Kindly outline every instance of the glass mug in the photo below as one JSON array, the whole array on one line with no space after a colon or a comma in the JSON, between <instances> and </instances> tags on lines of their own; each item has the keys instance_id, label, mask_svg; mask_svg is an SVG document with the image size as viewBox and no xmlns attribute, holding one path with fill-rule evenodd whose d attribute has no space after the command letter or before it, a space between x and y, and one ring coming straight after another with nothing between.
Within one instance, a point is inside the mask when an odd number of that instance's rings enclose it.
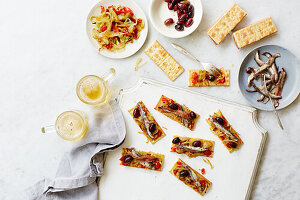
<instances>
[{"instance_id":1,"label":"glass mug","mask_svg":"<svg viewBox=\"0 0 300 200\"><path fill-rule=\"evenodd\" d=\"M105 104L110 100L111 94L111 90L109 86L109 83L115 75L115 70L116 69L112 68L104 75L105 76L99 77L95 75L88 75L80 79L76 87L76 92L79 99L84 103L89 105L100 106L104 105Z\"/></svg>"},{"instance_id":2,"label":"glass mug","mask_svg":"<svg viewBox=\"0 0 300 200\"><path fill-rule=\"evenodd\" d=\"M86 115L86 114L81 111L76 110L72 110L70 111L66 111L60 114L57 118L55 124L50 126L42 127L42 132L45 133L52 132L56 132L62 138L66 140L72 141L76 140L77 141L81 140L85 135L87 131L88 127L88 119Z\"/></svg>"}]
</instances>

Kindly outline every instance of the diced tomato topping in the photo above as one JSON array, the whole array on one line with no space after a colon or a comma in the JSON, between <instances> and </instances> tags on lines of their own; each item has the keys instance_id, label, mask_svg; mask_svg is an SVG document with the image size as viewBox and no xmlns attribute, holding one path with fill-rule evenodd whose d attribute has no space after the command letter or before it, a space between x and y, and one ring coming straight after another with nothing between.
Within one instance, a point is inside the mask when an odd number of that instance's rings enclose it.
<instances>
[{"instance_id":1,"label":"diced tomato topping","mask_svg":"<svg viewBox=\"0 0 300 200\"><path fill-rule=\"evenodd\" d=\"M119 31L118 27L114 26L112 28L115 33L118 33Z\"/></svg>"},{"instance_id":2,"label":"diced tomato topping","mask_svg":"<svg viewBox=\"0 0 300 200\"><path fill-rule=\"evenodd\" d=\"M126 166L130 166L130 163L128 163L122 162L122 165Z\"/></svg>"},{"instance_id":3,"label":"diced tomato topping","mask_svg":"<svg viewBox=\"0 0 300 200\"><path fill-rule=\"evenodd\" d=\"M226 145L226 146L231 149L232 148L229 144L228 142Z\"/></svg>"},{"instance_id":4,"label":"diced tomato topping","mask_svg":"<svg viewBox=\"0 0 300 200\"><path fill-rule=\"evenodd\" d=\"M206 180L201 180L200 183L203 188L207 187L206 186Z\"/></svg>"},{"instance_id":5,"label":"diced tomato topping","mask_svg":"<svg viewBox=\"0 0 300 200\"><path fill-rule=\"evenodd\" d=\"M205 169L203 167L201 170L201 174L204 175L205 173Z\"/></svg>"},{"instance_id":6,"label":"diced tomato topping","mask_svg":"<svg viewBox=\"0 0 300 200\"><path fill-rule=\"evenodd\" d=\"M107 27L104 25L100 28L101 32L103 32L107 30Z\"/></svg>"},{"instance_id":7,"label":"diced tomato topping","mask_svg":"<svg viewBox=\"0 0 300 200\"><path fill-rule=\"evenodd\" d=\"M177 164L178 165L182 165L182 163L178 161Z\"/></svg>"},{"instance_id":8,"label":"diced tomato topping","mask_svg":"<svg viewBox=\"0 0 300 200\"><path fill-rule=\"evenodd\" d=\"M107 49L111 49L113 45L111 43L107 45L106 46Z\"/></svg>"},{"instance_id":9,"label":"diced tomato topping","mask_svg":"<svg viewBox=\"0 0 300 200\"><path fill-rule=\"evenodd\" d=\"M223 140L226 138L224 136L220 136L220 139Z\"/></svg>"},{"instance_id":10,"label":"diced tomato topping","mask_svg":"<svg viewBox=\"0 0 300 200\"><path fill-rule=\"evenodd\" d=\"M119 160L123 162L125 158L123 155Z\"/></svg>"},{"instance_id":11,"label":"diced tomato topping","mask_svg":"<svg viewBox=\"0 0 300 200\"><path fill-rule=\"evenodd\" d=\"M169 101L167 99L163 97L162 100L163 101Z\"/></svg>"},{"instance_id":12,"label":"diced tomato topping","mask_svg":"<svg viewBox=\"0 0 300 200\"><path fill-rule=\"evenodd\" d=\"M155 163L155 168L158 169L161 167L161 164L158 162Z\"/></svg>"},{"instance_id":13,"label":"diced tomato topping","mask_svg":"<svg viewBox=\"0 0 300 200\"><path fill-rule=\"evenodd\" d=\"M105 12L105 7L104 6L100 6L101 12L101 13Z\"/></svg>"},{"instance_id":14,"label":"diced tomato topping","mask_svg":"<svg viewBox=\"0 0 300 200\"><path fill-rule=\"evenodd\" d=\"M220 83L224 83L225 81L225 77L218 79L219 84Z\"/></svg>"},{"instance_id":15,"label":"diced tomato topping","mask_svg":"<svg viewBox=\"0 0 300 200\"><path fill-rule=\"evenodd\" d=\"M176 148L172 147L171 148L171 152L176 152Z\"/></svg>"},{"instance_id":16,"label":"diced tomato topping","mask_svg":"<svg viewBox=\"0 0 300 200\"><path fill-rule=\"evenodd\" d=\"M139 18L138 20L137 18L137 23L142 23L143 20Z\"/></svg>"},{"instance_id":17,"label":"diced tomato topping","mask_svg":"<svg viewBox=\"0 0 300 200\"><path fill-rule=\"evenodd\" d=\"M203 153L207 156L211 155L211 151L209 150L208 150Z\"/></svg>"},{"instance_id":18,"label":"diced tomato topping","mask_svg":"<svg viewBox=\"0 0 300 200\"><path fill-rule=\"evenodd\" d=\"M141 165L140 164L140 168L145 168L145 166Z\"/></svg>"},{"instance_id":19,"label":"diced tomato topping","mask_svg":"<svg viewBox=\"0 0 300 200\"><path fill-rule=\"evenodd\" d=\"M176 175L178 171L179 170L175 169L173 170L173 174L175 174Z\"/></svg>"},{"instance_id":20,"label":"diced tomato topping","mask_svg":"<svg viewBox=\"0 0 300 200\"><path fill-rule=\"evenodd\" d=\"M198 81L199 76L198 75L196 72L193 72L192 75L192 83L197 83Z\"/></svg>"},{"instance_id":21,"label":"diced tomato topping","mask_svg":"<svg viewBox=\"0 0 300 200\"><path fill-rule=\"evenodd\" d=\"M160 137L162 133L161 130L158 130L158 134L157 132L158 137Z\"/></svg>"}]
</instances>

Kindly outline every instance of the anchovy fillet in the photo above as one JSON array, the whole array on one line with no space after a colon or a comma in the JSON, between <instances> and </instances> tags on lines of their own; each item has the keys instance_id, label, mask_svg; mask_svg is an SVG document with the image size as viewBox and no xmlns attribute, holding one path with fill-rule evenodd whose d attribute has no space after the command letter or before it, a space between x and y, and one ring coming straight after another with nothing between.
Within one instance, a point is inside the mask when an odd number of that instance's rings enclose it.
<instances>
[{"instance_id":1,"label":"anchovy fillet","mask_svg":"<svg viewBox=\"0 0 300 200\"><path fill-rule=\"evenodd\" d=\"M188 171L191 177L195 183L196 187L197 187L199 192L203 191L202 190L202 188L200 182L198 181L198 177L195 173L190 167L185 164L183 164L184 168L186 168Z\"/></svg>"},{"instance_id":2,"label":"anchovy fillet","mask_svg":"<svg viewBox=\"0 0 300 200\"><path fill-rule=\"evenodd\" d=\"M183 123L185 127L190 127L191 123L191 119L188 113L186 113L183 109L181 105L178 105L180 109L181 110L174 110L168 107L157 107L163 110L161 111L168 113L172 113L177 116L182 118L182 123Z\"/></svg>"},{"instance_id":3,"label":"anchovy fillet","mask_svg":"<svg viewBox=\"0 0 300 200\"><path fill-rule=\"evenodd\" d=\"M194 152L204 152L209 149L200 147L187 146L178 145L174 147L177 148L187 150Z\"/></svg>"},{"instance_id":4,"label":"anchovy fillet","mask_svg":"<svg viewBox=\"0 0 300 200\"><path fill-rule=\"evenodd\" d=\"M151 139L154 139L154 137L150 131L149 130L150 123L147 117L146 116L146 115L143 109L142 108L141 104L139 102L138 105L141 115L144 127L145 128L147 133Z\"/></svg>"},{"instance_id":5,"label":"anchovy fillet","mask_svg":"<svg viewBox=\"0 0 300 200\"><path fill-rule=\"evenodd\" d=\"M229 131L223 126L218 123L211 115L210 117L210 121L220 130L228 137L232 140L236 142L238 142L238 140L234 134Z\"/></svg>"}]
</instances>

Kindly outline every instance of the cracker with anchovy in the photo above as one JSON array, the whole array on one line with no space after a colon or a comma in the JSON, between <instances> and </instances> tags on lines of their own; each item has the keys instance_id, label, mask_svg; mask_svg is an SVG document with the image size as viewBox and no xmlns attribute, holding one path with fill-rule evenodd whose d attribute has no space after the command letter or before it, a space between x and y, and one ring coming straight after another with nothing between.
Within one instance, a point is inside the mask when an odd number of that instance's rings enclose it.
<instances>
[{"instance_id":1,"label":"cracker with anchovy","mask_svg":"<svg viewBox=\"0 0 300 200\"><path fill-rule=\"evenodd\" d=\"M141 129L143 131L142 134L146 136L149 141L153 144L155 143L163 137L165 136L165 133L156 121L153 116L146 107L142 101L140 101L134 107L129 110L128 111L133 118L137 124Z\"/></svg>"},{"instance_id":2,"label":"cracker with anchovy","mask_svg":"<svg viewBox=\"0 0 300 200\"><path fill-rule=\"evenodd\" d=\"M195 157L200 156L211 157L213 156L214 148L214 141L206 140L203 139L186 137L174 136L172 141L171 152L175 152L179 154L185 153L188 157Z\"/></svg>"},{"instance_id":3,"label":"cracker with anchovy","mask_svg":"<svg viewBox=\"0 0 300 200\"><path fill-rule=\"evenodd\" d=\"M139 151L134 148L123 148L122 151L122 156L120 159L121 162L120 165L129 166L129 167L144 168L150 170L161 171L162 169L162 165L164 160L164 156L165 155L152 152Z\"/></svg>"},{"instance_id":4,"label":"cracker with anchovy","mask_svg":"<svg viewBox=\"0 0 300 200\"><path fill-rule=\"evenodd\" d=\"M212 183L198 172L184 162L180 159L178 159L178 160L174 165L170 171L171 175L172 174L180 180L185 184L190 187L195 191L199 193L202 197L205 194L212 184Z\"/></svg>"},{"instance_id":5,"label":"cracker with anchovy","mask_svg":"<svg viewBox=\"0 0 300 200\"><path fill-rule=\"evenodd\" d=\"M191 87L199 87L218 86L229 86L230 82L229 78L230 70L221 68L220 71L221 71L221 75L217 76L210 75L208 71L204 70L189 70L188 73L188 86Z\"/></svg>"},{"instance_id":6,"label":"cracker with anchovy","mask_svg":"<svg viewBox=\"0 0 300 200\"><path fill-rule=\"evenodd\" d=\"M239 135L232 127L223 115L219 109L217 112L216 112L208 118L206 120L210 127L210 129L214 134L218 136L224 145L228 150L230 153L240 148L240 147L243 143L243 142L239 136Z\"/></svg>"},{"instance_id":7,"label":"cracker with anchovy","mask_svg":"<svg viewBox=\"0 0 300 200\"><path fill-rule=\"evenodd\" d=\"M166 116L173 120L190 129L191 130L193 130L196 121L199 117L199 115L192 111L187 107L184 105L182 105L167 97L163 95L162 95L160 99L155 108L157 110Z\"/></svg>"}]
</instances>

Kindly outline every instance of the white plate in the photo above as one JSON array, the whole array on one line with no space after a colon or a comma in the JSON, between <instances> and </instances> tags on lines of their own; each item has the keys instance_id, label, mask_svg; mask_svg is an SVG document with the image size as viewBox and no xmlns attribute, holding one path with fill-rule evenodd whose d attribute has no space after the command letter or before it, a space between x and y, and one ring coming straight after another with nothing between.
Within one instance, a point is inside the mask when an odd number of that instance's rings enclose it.
<instances>
[{"instance_id":1,"label":"white plate","mask_svg":"<svg viewBox=\"0 0 300 200\"><path fill-rule=\"evenodd\" d=\"M199 25L201 21L203 12L201 1L202 0L189 0L194 7L194 15L193 19L194 21L191 27L186 27L185 26L184 31L179 31L175 30L175 26L177 21L178 21L177 12L168 9L168 3L163 0L152 0L150 4L149 12L150 16L150 20L152 24L158 32L159 32L165 36L172 38L181 38L186 36L192 33ZM164 21L169 18L173 18L173 19L175 23L171 25L168 26L164 25Z\"/></svg>"},{"instance_id":2,"label":"white plate","mask_svg":"<svg viewBox=\"0 0 300 200\"><path fill-rule=\"evenodd\" d=\"M107 154L104 169L104 173L100 180L99 189L100 200L116 200L120 199L133 200L193 200L197 199L206 200L245 200L249 199L263 148L265 139L267 135L266 130L260 127L257 121L256 109L205 95L169 85L159 82L147 79L141 79L135 87L122 91L119 97L119 104L125 120L127 133L125 141L120 148ZM212 170L203 160L204 157L188 158L185 154L179 154L170 152L171 142L174 135L184 136L196 138L201 138L215 141L214 155L209 159L215 167ZM217 136L211 132L205 119L219 108L233 127L239 133L244 143L239 150L229 153ZM201 116L195 126L195 130L191 131L157 111L154 108L162 94L179 102L184 104ZM164 130L166 136L154 144L146 143L146 138L143 134L139 134L140 129L127 111L131 108L140 100L142 100L161 127L167 127ZM121 157L122 147L135 147L139 150L150 151L164 154L165 158L161 172L122 166L119 159ZM203 197L172 175L169 171L177 160L179 157L196 170L205 168L206 172L204 176L212 182L212 186Z\"/></svg>"},{"instance_id":3,"label":"white plate","mask_svg":"<svg viewBox=\"0 0 300 200\"><path fill-rule=\"evenodd\" d=\"M117 6L119 5L128 7L133 11L136 18L140 18L144 20L145 25L144 29L140 32L140 37L132 43L128 43L124 49L118 51L112 52L108 50L104 49L100 51L100 54L106 57L119 59L121 58L125 58L130 56L137 52L143 45L147 37L148 29L148 24L146 16L142 9L132 0L100 0L100 2L95 5L91 10L87 18L86 25L86 29L88 37L92 44L97 50L98 52L99 47L100 47L96 40L92 37L92 33L93 25L90 20L90 17L95 15L99 15L100 11L100 5L107 7L113 5Z\"/></svg>"}]
</instances>

